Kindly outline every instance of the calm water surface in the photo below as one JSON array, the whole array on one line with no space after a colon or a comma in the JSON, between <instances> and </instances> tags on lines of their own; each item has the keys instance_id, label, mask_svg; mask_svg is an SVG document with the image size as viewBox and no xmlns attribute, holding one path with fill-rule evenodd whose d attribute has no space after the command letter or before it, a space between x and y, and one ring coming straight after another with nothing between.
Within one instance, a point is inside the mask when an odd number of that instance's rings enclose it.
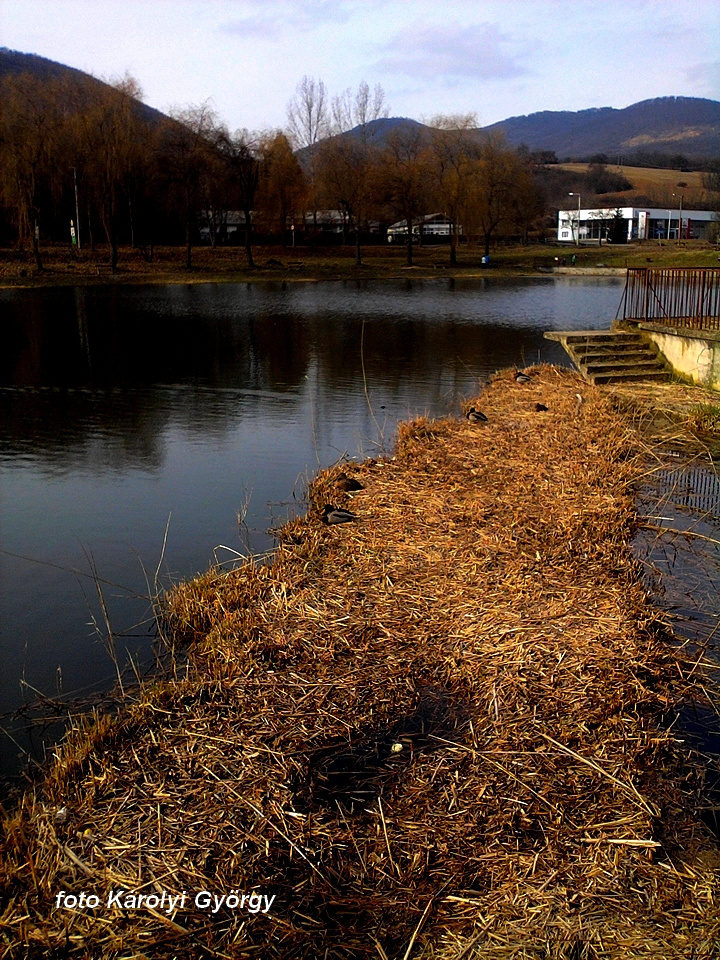
<instances>
[{"instance_id":1,"label":"calm water surface","mask_svg":"<svg viewBox=\"0 0 720 960\"><path fill-rule=\"evenodd\" d=\"M502 367L545 361L564 364L568 361L559 345L542 339L545 329L609 328L621 297L620 279L541 279L524 281L428 281L270 285L193 285L0 291L3 346L0 365L0 724L17 742L0 733L0 759L6 771L16 770L20 748L41 757L43 742L8 717L33 692L22 681L50 696L82 694L111 685L114 669L98 636L105 633L90 564L104 582L104 593L121 658L148 659L152 635L144 570L152 577L160 559L166 524L170 524L161 571L163 584L192 575L249 548L260 552L273 544L268 529L302 506L305 478L343 456L371 455L391 442L397 421L417 414L460 413L460 400L477 392L478 381ZM372 418L364 392L361 337L368 393L382 434ZM237 516L247 502L246 532L241 536Z\"/></svg>"}]
</instances>

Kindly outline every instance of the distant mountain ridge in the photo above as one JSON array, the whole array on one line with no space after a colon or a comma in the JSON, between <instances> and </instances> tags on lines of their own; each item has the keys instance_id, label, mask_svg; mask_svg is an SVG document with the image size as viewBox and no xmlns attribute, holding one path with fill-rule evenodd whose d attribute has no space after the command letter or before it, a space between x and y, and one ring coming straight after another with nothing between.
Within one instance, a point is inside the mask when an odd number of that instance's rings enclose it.
<instances>
[{"instance_id":1,"label":"distant mountain ridge","mask_svg":"<svg viewBox=\"0 0 720 960\"><path fill-rule=\"evenodd\" d=\"M686 97L663 97L641 101L622 109L606 107L577 111L541 112L509 118L483 128L487 132L501 132L512 146L524 144L532 150L551 150L560 158L584 158L603 152L610 157L620 154L626 158L639 151L700 157L720 156L720 102L707 99Z\"/></svg>"},{"instance_id":2,"label":"distant mountain ridge","mask_svg":"<svg viewBox=\"0 0 720 960\"><path fill-rule=\"evenodd\" d=\"M574 111L544 111L514 117L480 128L481 133L502 133L510 145L554 152L560 160L588 158L603 153L611 160L621 157L625 163L638 153L672 155L701 159L720 157L720 101L688 97L663 97L642 101L621 109L606 107ZM41 79L64 78L88 89L106 84L91 75L40 56L0 48L0 77L27 72ZM392 117L375 120L369 125L376 143L383 144L391 130L412 127L429 136L429 127L408 118ZM138 108L150 123L156 123L164 117L160 111L138 102ZM299 151L301 162L305 151Z\"/></svg>"}]
</instances>

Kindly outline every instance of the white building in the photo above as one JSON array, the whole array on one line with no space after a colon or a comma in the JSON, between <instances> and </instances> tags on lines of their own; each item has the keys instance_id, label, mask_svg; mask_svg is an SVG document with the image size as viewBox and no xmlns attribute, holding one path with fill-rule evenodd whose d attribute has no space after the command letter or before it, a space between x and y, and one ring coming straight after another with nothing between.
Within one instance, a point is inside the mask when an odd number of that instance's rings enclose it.
<instances>
[{"instance_id":1,"label":"white building","mask_svg":"<svg viewBox=\"0 0 720 960\"><path fill-rule=\"evenodd\" d=\"M558 210L557 240L561 242L577 243L579 226L579 242L596 243L602 240L618 243L648 239L678 239L678 229L681 239L707 238L709 224L718 223L718 215L712 211L702 210L682 210L682 223L679 223L680 211L676 209L621 207L585 209Z\"/></svg>"},{"instance_id":2,"label":"white building","mask_svg":"<svg viewBox=\"0 0 720 960\"><path fill-rule=\"evenodd\" d=\"M452 221L443 214L437 213L415 218L412 223L413 242L418 242L422 238L423 242L428 242L449 240L453 226ZM387 237L389 243L398 242L407 243L407 221L403 220L388 226ZM458 236L462 235L462 227L458 225Z\"/></svg>"}]
</instances>

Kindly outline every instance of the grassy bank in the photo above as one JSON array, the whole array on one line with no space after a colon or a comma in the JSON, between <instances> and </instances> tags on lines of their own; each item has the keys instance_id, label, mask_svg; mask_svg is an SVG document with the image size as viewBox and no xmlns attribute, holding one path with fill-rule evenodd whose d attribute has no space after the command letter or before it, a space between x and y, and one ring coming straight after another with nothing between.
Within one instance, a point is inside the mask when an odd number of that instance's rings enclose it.
<instances>
[{"instance_id":1,"label":"grassy bank","mask_svg":"<svg viewBox=\"0 0 720 960\"><path fill-rule=\"evenodd\" d=\"M208 574L178 587L166 600L166 629L188 648L188 663L174 680L144 690L132 708L72 737L42 783L3 824L0 939L10 957L190 957L561 958L715 957L720 943L720 855L694 810L704 792L704 766L667 727L681 703L713 694L707 677L668 644L664 626L649 606L628 547L636 524L632 484L647 465L642 441L604 394L565 370L543 366L526 386L501 373L475 402L489 422L419 420L401 426L394 456L333 467L312 484L309 514L283 527L273 563ZM193 898L201 891L275 896L268 913L197 907ZM185 909L106 907L108 891L189 894ZM335 527L319 522L325 502L351 507L358 520ZM99 895L98 909L55 908L60 891ZM350 500L348 477L364 487Z\"/></svg>"},{"instance_id":2,"label":"grassy bank","mask_svg":"<svg viewBox=\"0 0 720 960\"><path fill-rule=\"evenodd\" d=\"M157 247L152 263L147 263L137 249L121 248L118 268L114 273L109 270L109 249L98 248L95 252L83 251L75 258L65 245L44 250L45 268L39 275L29 257L23 258L17 251L0 250L0 287L11 287L140 283L252 282L267 280L293 281L457 277L537 275L561 265L564 257L568 269L575 254L577 267L602 273L608 269L624 269L628 266L717 266L718 250L712 245L698 241L661 245L650 241L642 244L579 248L548 245L498 247L491 255L492 267L482 267L483 249L475 244L461 246L456 267L449 264L449 247L415 248L413 267L406 267L404 249L381 246L364 248L364 265L357 267L352 247L318 248L257 248L254 252L256 267L249 269L243 248L195 248L193 270L185 269L184 248Z\"/></svg>"}]
</instances>

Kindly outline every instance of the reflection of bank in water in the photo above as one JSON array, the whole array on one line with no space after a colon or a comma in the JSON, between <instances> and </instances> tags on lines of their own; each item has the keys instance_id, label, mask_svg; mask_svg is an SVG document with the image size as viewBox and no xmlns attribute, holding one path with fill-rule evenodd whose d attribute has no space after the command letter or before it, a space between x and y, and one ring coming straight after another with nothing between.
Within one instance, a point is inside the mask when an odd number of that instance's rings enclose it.
<instances>
[{"instance_id":1,"label":"reflection of bank in water","mask_svg":"<svg viewBox=\"0 0 720 960\"><path fill-rule=\"evenodd\" d=\"M700 454L688 460L686 454L668 449L660 453L663 465L652 473L640 491L639 511L644 522L635 539L636 552L645 565L648 585L655 600L670 616L675 634L693 644L705 646L710 660L720 661L720 475L711 458Z\"/></svg>"},{"instance_id":2,"label":"reflection of bank in water","mask_svg":"<svg viewBox=\"0 0 720 960\"><path fill-rule=\"evenodd\" d=\"M639 512L645 521L635 537L635 550L645 567L647 584L654 601L668 616L674 633L690 660L706 670L720 664L720 472L711 458L705 454L688 457L687 451L666 449L659 452L665 463L649 477L640 492ZM677 735L700 751L707 759L706 777L713 796L710 806L698 809L702 818L716 836L720 836L720 767L720 717L710 708L688 703L675 718L673 725Z\"/></svg>"}]
</instances>

